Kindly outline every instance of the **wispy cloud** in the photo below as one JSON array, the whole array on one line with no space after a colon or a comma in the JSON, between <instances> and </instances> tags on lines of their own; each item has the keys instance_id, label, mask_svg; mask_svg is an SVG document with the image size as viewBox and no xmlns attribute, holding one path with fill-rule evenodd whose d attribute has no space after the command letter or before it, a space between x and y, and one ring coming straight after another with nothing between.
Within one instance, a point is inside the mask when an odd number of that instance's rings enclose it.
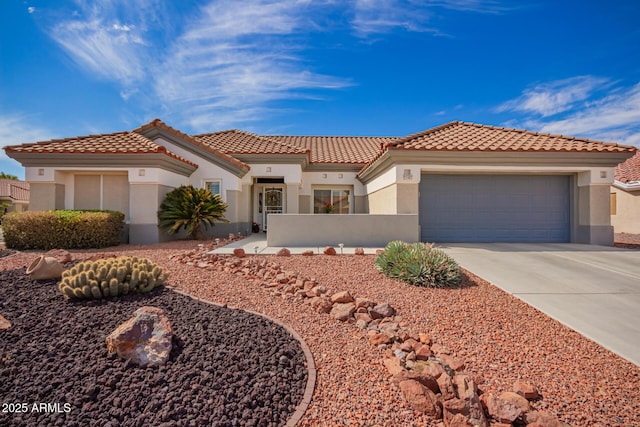
<instances>
[{"instance_id":1,"label":"wispy cloud","mask_svg":"<svg viewBox=\"0 0 640 427\"><path fill-rule=\"evenodd\" d=\"M609 79L591 76L578 76L570 78L546 83L539 84L531 88L525 89L522 95L517 98L506 102L497 108L497 112L512 111L516 111L539 114L545 117L553 115L570 109L577 103L590 98L594 91L605 89L611 85Z\"/></svg>"},{"instance_id":2,"label":"wispy cloud","mask_svg":"<svg viewBox=\"0 0 640 427\"><path fill-rule=\"evenodd\" d=\"M28 142L47 140L53 137L51 132L33 125L31 116L18 114L8 115L0 114L0 171L7 172L18 176L24 178L24 170L19 163L12 159L8 158L2 148L9 145L15 145Z\"/></svg>"},{"instance_id":3,"label":"wispy cloud","mask_svg":"<svg viewBox=\"0 0 640 427\"><path fill-rule=\"evenodd\" d=\"M49 34L74 61L89 74L116 83L121 97L126 103L138 102L145 96L145 105L153 105L152 115L173 116L174 122L190 124L196 131L241 125L254 121L264 121L275 114L286 112L280 101L303 99L324 99L331 91L355 84L348 77L323 74L305 57L312 37L322 32L341 31L357 36L354 41L358 42L401 28L407 31L441 33L429 24L434 12L443 8L474 13L497 13L501 11L497 0L349 0L342 2L331 0L248 0L244 1L204 0L200 7L169 10L170 6L161 0L95 0L90 2L75 0L75 7L49 26ZM148 102L149 96L153 96L156 102Z\"/></svg>"},{"instance_id":4,"label":"wispy cloud","mask_svg":"<svg viewBox=\"0 0 640 427\"><path fill-rule=\"evenodd\" d=\"M77 0L77 8L53 25L49 32L51 36L78 65L97 76L106 79L129 85L144 78L145 74L145 65L150 59L148 47L150 43L146 38L149 24L157 20L158 12L163 10L160 0L140 0L133 4L125 0L99 0L88 3Z\"/></svg>"},{"instance_id":5,"label":"wispy cloud","mask_svg":"<svg viewBox=\"0 0 640 427\"><path fill-rule=\"evenodd\" d=\"M494 0L353 0L354 16L351 23L357 34L363 37L392 31L398 29L415 32L429 32L439 36L446 35L438 28L431 23L432 18L438 14L438 9L447 9L462 12L493 14L505 12L509 9L502 5L500 1Z\"/></svg>"},{"instance_id":6,"label":"wispy cloud","mask_svg":"<svg viewBox=\"0 0 640 427\"><path fill-rule=\"evenodd\" d=\"M32 120L30 116L18 114L8 115L4 115L0 114L0 147L36 141L40 141L52 138L51 132L33 125ZM4 150L0 150L0 157L5 157Z\"/></svg>"},{"instance_id":7,"label":"wispy cloud","mask_svg":"<svg viewBox=\"0 0 640 427\"><path fill-rule=\"evenodd\" d=\"M278 2L253 1L249 4L233 2L214 2L203 8L200 17L189 25L189 29L170 46L165 60L154 73L156 93L168 108L178 108L185 119L196 129L208 129L261 120L274 112L272 102L280 100L315 97L318 90L336 89L349 85L347 80L314 72L305 62L301 54L309 16L308 9L313 6L308 2L290 0Z\"/></svg>"},{"instance_id":8,"label":"wispy cloud","mask_svg":"<svg viewBox=\"0 0 640 427\"><path fill-rule=\"evenodd\" d=\"M524 112L524 116L509 123L512 125L545 132L579 136L640 146L640 82L628 88L624 87L608 79L589 76L581 76L536 86L537 90L526 89L521 97L507 102L499 107L498 111Z\"/></svg>"}]
</instances>

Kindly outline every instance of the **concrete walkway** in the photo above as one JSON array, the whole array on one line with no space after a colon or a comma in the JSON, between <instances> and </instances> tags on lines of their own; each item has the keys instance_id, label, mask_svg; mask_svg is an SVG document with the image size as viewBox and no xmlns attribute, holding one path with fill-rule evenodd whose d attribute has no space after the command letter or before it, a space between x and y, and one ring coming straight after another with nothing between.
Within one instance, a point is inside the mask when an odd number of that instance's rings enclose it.
<instances>
[{"instance_id":1,"label":"concrete walkway","mask_svg":"<svg viewBox=\"0 0 640 427\"><path fill-rule=\"evenodd\" d=\"M212 251L209 253L216 254L232 254L235 248L243 248L246 254L274 255L283 247L271 247L267 246L267 239L265 233L254 233L243 239L233 242L230 244ZM325 246L319 246L317 247L287 247L292 254L300 254L307 250L313 250L315 254L322 254ZM341 252L346 255L349 254L354 254L355 247L343 247L342 249L336 245L334 248L339 255ZM377 249L384 249L382 248L363 248L366 254L375 254Z\"/></svg>"},{"instance_id":2,"label":"concrete walkway","mask_svg":"<svg viewBox=\"0 0 640 427\"><path fill-rule=\"evenodd\" d=\"M447 244L439 246L457 260L460 265L515 296L615 353L640 366L640 251L588 245L568 244Z\"/></svg>"}]
</instances>

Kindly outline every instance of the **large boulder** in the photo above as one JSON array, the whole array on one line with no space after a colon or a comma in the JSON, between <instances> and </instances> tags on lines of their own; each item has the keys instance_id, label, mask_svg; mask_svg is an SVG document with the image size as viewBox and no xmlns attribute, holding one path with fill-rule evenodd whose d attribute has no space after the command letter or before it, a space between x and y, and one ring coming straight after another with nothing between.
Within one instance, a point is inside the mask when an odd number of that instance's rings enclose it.
<instances>
[{"instance_id":1,"label":"large boulder","mask_svg":"<svg viewBox=\"0 0 640 427\"><path fill-rule=\"evenodd\" d=\"M392 317L395 313L395 309L388 303L381 303L370 309L370 314L373 319L379 319L383 318Z\"/></svg>"},{"instance_id":2,"label":"large boulder","mask_svg":"<svg viewBox=\"0 0 640 427\"><path fill-rule=\"evenodd\" d=\"M336 303L331 310L330 314L336 319L340 321L346 321L353 316L356 309L354 303Z\"/></svg>"},{"instance_id":3,"label":"large boulder","mask_svg":"<svg viewBox=\"0 0 640 427\"><path fill-rule=\"evenodd\" d=\"M342 291L336 293L331 296L331 299L332 303L351 303L355 301L355 300L351 294L347 291Z\"/></svg>"},{"instance_id":4,"label":"large boulder","mask_svg":"<svg viewBox=\"0 0 640 427\"><path fill-rule=\"evenodd\" d=\"M164 365L169 358L172 347L173 332L168 319L161 308L143 306L135 311L133 317L116 328L106 339L107 349L110 354L117 353L119 357L126 359L142 367Z\"/></svg>"},{"instance_id":5,"label":"large boulder","mask_svg":"<svg viewBox=\"0 0 640 427\"><path fill-rule=\"evenodd\" d=\"M442 411L441 404L433 391L426 387L416 380L410 379L399 382L399 387L404 397L411 407L417 411L435 418L438 419L442 417Z\"/></svg>"}]
</instances>

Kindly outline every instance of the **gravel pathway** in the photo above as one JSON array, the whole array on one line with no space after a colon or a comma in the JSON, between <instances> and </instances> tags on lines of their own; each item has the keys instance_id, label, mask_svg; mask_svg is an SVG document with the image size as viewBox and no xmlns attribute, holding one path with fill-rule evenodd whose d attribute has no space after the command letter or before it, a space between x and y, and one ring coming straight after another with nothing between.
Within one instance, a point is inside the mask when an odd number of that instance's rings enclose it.
<instances>
[{"instance_id":1,"label":"gravel pathway","mask_svg":"<svg viewBox=\"0 0 640 427\"><path fill-rule=\"evenodd\" d=\"M485 392L510 390L516 379L523 379L535 385L544 397L533 405L536 409L549 411L573 426L640 426L640 369L490 284L469 275L463 287L452 290L417 288L384 277L373 268L374 256L317 256L269 257L274 261L309 278L316 278L331 291L349 290L353 295L381 302L389 302L417 332L426 332L437 342L447 346L466 362L466 371L472 374ZM418 414L406 405L399 392L388 380L389 376L381 363L382 352L368 344L366 334L351 325L338 322L329 316L316 313L303 301L270 296L268 291L231 274L200 269L171 260L171 255L195 248L195 242L175 242L149 247L124 246L107 249L111 253L144 256L173 271L168 284L199 297L266 314L288 325L298 332L310 347L316 363L318 377L312 402L299 426L439 426L437 422ZM0 264L12 268L25 265L36 255L22 253L0 260ZM73 252L76 257L85 256L85 252Z\"/></svg>"}]
</instances>

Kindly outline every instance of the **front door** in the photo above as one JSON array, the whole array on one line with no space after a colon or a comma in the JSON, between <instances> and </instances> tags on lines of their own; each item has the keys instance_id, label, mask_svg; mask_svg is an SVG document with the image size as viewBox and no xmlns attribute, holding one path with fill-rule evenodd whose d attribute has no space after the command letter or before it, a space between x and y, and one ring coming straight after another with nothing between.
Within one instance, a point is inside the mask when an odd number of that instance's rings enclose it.
<instances>
[{"instance_id":1,"label":"front door","mask_svg":"<svg viewBox=\"0 0 640 427\"><path fill-rule=\"evenodd\" d=\"M268 219L268 215L273 213L278 214L284 212L284 187L264 187L263 192L263 208L262 212L263 218L263 230L267 232Z\"/></svg>"}]
</instances>

